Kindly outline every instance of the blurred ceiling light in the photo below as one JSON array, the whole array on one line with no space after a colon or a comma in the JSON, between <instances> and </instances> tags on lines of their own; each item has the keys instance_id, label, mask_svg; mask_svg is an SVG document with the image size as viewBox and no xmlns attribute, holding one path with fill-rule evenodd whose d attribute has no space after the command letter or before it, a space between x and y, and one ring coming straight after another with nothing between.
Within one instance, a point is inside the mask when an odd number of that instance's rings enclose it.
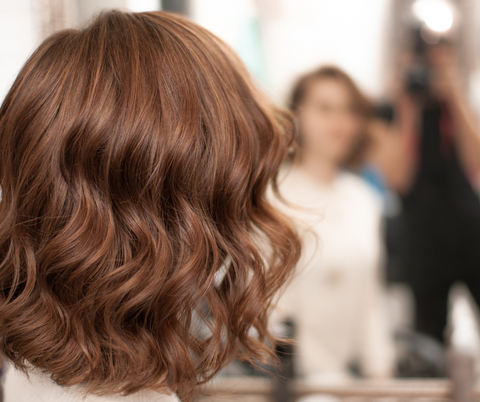
<instances>
[{"instance_id":1,"label":"blurred ceiling light","mask_svg":"<svg viewBox=\"0 0 480 402\"><path fill-rule=\"evenodd\" d=\"M412 5L414 15L420 20L424 22L427 27L431 30L439 33L448 31L452 27L453 19L453 8L446 0L418 0Z\"/></svg>"}]
</instances>

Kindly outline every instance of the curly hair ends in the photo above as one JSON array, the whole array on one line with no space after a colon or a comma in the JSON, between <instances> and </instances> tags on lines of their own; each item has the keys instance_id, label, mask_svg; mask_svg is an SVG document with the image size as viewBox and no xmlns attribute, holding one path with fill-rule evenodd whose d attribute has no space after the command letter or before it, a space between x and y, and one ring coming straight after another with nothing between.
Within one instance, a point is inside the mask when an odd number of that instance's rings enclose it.
<instances>
[{"instance_id":1,"label":"curly hair ends","mask_svg":"<svg viewBox=\"0 0 480 402\"><path fill-rule=\"evenodd\" d=\"M299 239L288 222L266 201L265 192L285 158L294 138L289 114L276 109L253 87L241 62L227 46L208 31L183 18L165 13L128 13L114 11L103 13L84 29L62 31L46 39L25 64L0 109L0 181L3 199L0 204L0 341L2 353L20 369L37 368L64 387L82 383L91 394L132 393L146 389L178 392L182 398L190 398L196 385L206 381L241 350L256 359L268 356L270 337L266 322L273 296L288 279L299 256Z\"/></svg>"}]
</instances>

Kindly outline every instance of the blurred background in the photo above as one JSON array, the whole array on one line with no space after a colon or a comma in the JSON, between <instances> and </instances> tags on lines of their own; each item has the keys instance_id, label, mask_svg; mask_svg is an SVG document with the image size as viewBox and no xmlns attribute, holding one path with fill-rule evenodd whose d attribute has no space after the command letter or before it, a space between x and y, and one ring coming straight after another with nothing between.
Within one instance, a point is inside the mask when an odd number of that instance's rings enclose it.
<instances>
[{"instance_id":1,"label":"blurred background","mask_svg":"<svg viewBox=\"0 0 480 402\"><path fill-rule=\"evenodd\" d=\"M319 231L327 256L334 230L342 234L335 241L340 254L352 256L353 262L331 257L333 262L320 261L315 269L328 272L306 303L328 305L328 310L312 310L308 319L304 307L276 320L274 331L277 335L301 342L305 330L301 320L319 321L321 335L314 335L310 350L315 350L315 338L328 351L317 354L320 360L332 357L333 365L309 372L296 369L304 363L295 361L296 345L279 346L280 365L257 367L252 363L235 362L220 374L224 377L282 378L273 380L276 400L290 400L289 379L300 378L311 380L325 395L338 393L339 379L436 378L451 377L468 388L480 369L480 343L477 306L480 298L480 131L477 121L480 110L480 1L471 0L0 0L0 101L4 98L24 62L45 37L58 30L84 24L102 9L117 8L133 11L166 11L183 14L222 38L238 52L258 84L275 102L290 107L295 114L301 131L300 161L290 163L315 174L315 163L324 158L334 170L347 171L368 186L376 204L380 220L379 241L365 229L377 221L350 220L347 225L332 223L330 231ZM346 163L341 153L357 144L357 137L332 145L325 130L342 131L341 123L333 123L333 114L344 122L361 114L349 99L344 106L328 104L319 85L326 80L347 85L352 96L362 93L370 107L360 119L368 132L368 148L360 162ZM376 264L379 268L371 282L381 284L375 306L357 301L342 284L358 277L350 276L363 256L357 246L369 235L374 243ZM362 364L354 337L341 348L351 348L352 352L330 356L328 352L339 347L338 331L363 332L356 317L366 312L383 310L382 324L371 324L370 339L364 346L381 369L370 375ZM314 195L344 206L344 189L329 187L334 181L321 178L318 182L304 181L307 190L321 184L322 190ZM350 206L336 210L337 215L346 217L354 210L357 217L368 212L361 202L366 190L350 193ZM299 77L310 72L310 94L293 106L291 94ZM244 396L253 390L264 396L268 393L260 382L243 388ZM381 343L379 326L384 325L394 353ZM431 383L432 396L445 396L444 383ZM313 194L286 187L285 193L303 194L299 204ZM379 395L402 396L396 387L387 387ZM326 294L335 288L336 297L316 299L315 292ZM332 316L346 317L341 331ZM293 292L307 294L299 280ZM311 150L318 146L320 150L316 156L305 146L310 140ZM358 233L358 240L349 239L343 233ZM431 53L439 47L447 48L443 55ZM330 329L333 334L330 340L321 338ZM413 384L409 395L414 396L419 384ZM338 87L332 91L332 99L342 91ZM311 401L332 399L317 395ZM334 69L318 71L324 65ZM289 307L301 302L289 300ZM307 106L312 108L311 116L307 116Z\"/></svg>"},{"instance_id":2,"label":"blurred background","mask_svg":"<svg viewBox=\"0 0 480 402\"><path fill-rule=\"evenodd\" d=\"M386 95L396 52L401 43L405 28L412 17L408 12L411 0L169 0L0 0L0 99L4 95L24 61L45 36L56 30L83 23L103 8L120 8L134 11L163 10L183 13L207 28L225 40L239 53L250 69L272 95L281 99L285 96L293 81L299 74L324 63L333 63L342 68L353 77L367 94L378 99ZM480 14L480 4L474 0L456 0L454 18L447 30L454 30L462 39L463 54L473 81L477 75L477 61L479 57L478 35ZM432 23L442 24L443 15L441 10Z\"/></svg>"}]
</instances>

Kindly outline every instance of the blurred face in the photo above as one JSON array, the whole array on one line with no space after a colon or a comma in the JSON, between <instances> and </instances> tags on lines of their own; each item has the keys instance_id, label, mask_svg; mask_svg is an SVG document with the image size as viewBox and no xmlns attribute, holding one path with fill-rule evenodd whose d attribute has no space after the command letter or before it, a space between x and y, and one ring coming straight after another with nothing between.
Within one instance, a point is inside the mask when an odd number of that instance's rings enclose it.
<instances>
[{"instance_id":1,"label":"blurred face","mask_svg":"<svg viewBox=\"0 0 480 402\"><path fill-rule=\"evenodd\" d=\"M347 157L360 133L361 125L361 119L354 107L351 93L345 83L332 78L319 78L311 83L306 93L305 99L298 109L297 118L301 135L301 147L304 152L312 152L319 157L339 165Z\"/></svg>"}]
</instances>

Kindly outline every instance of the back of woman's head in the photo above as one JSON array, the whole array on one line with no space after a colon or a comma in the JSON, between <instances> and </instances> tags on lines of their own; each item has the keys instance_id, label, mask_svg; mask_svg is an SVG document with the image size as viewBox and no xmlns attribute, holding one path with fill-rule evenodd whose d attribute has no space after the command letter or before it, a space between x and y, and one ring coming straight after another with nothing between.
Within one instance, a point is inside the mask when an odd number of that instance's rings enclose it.
<instances>
[{"instance_id":1,"label":"back of woman's head","mask_svg":"<svg viewBox=\"0 0 480 402\"><path fill-rule=\"evenodd\" d=\"M34 367L48 374L60 385L84 384L93 393L133 393L142 389L170 389L188 397L195 385L212 377L239 349L254 357L266 356L268 335L266 320L273 294L286 281L299 254L297 235L265 199L265 190L285 157L292 140L291 125L286 115L270 106L253 88L239 60L221 41L207 31L183 18L163 13L132 14L114 11L102 14L84 29L62 31L48 38L26 62L0 109L0 181L2 192L0 207L0 336L2 353L20 368Z\"/></svg>"}]
</instances>

